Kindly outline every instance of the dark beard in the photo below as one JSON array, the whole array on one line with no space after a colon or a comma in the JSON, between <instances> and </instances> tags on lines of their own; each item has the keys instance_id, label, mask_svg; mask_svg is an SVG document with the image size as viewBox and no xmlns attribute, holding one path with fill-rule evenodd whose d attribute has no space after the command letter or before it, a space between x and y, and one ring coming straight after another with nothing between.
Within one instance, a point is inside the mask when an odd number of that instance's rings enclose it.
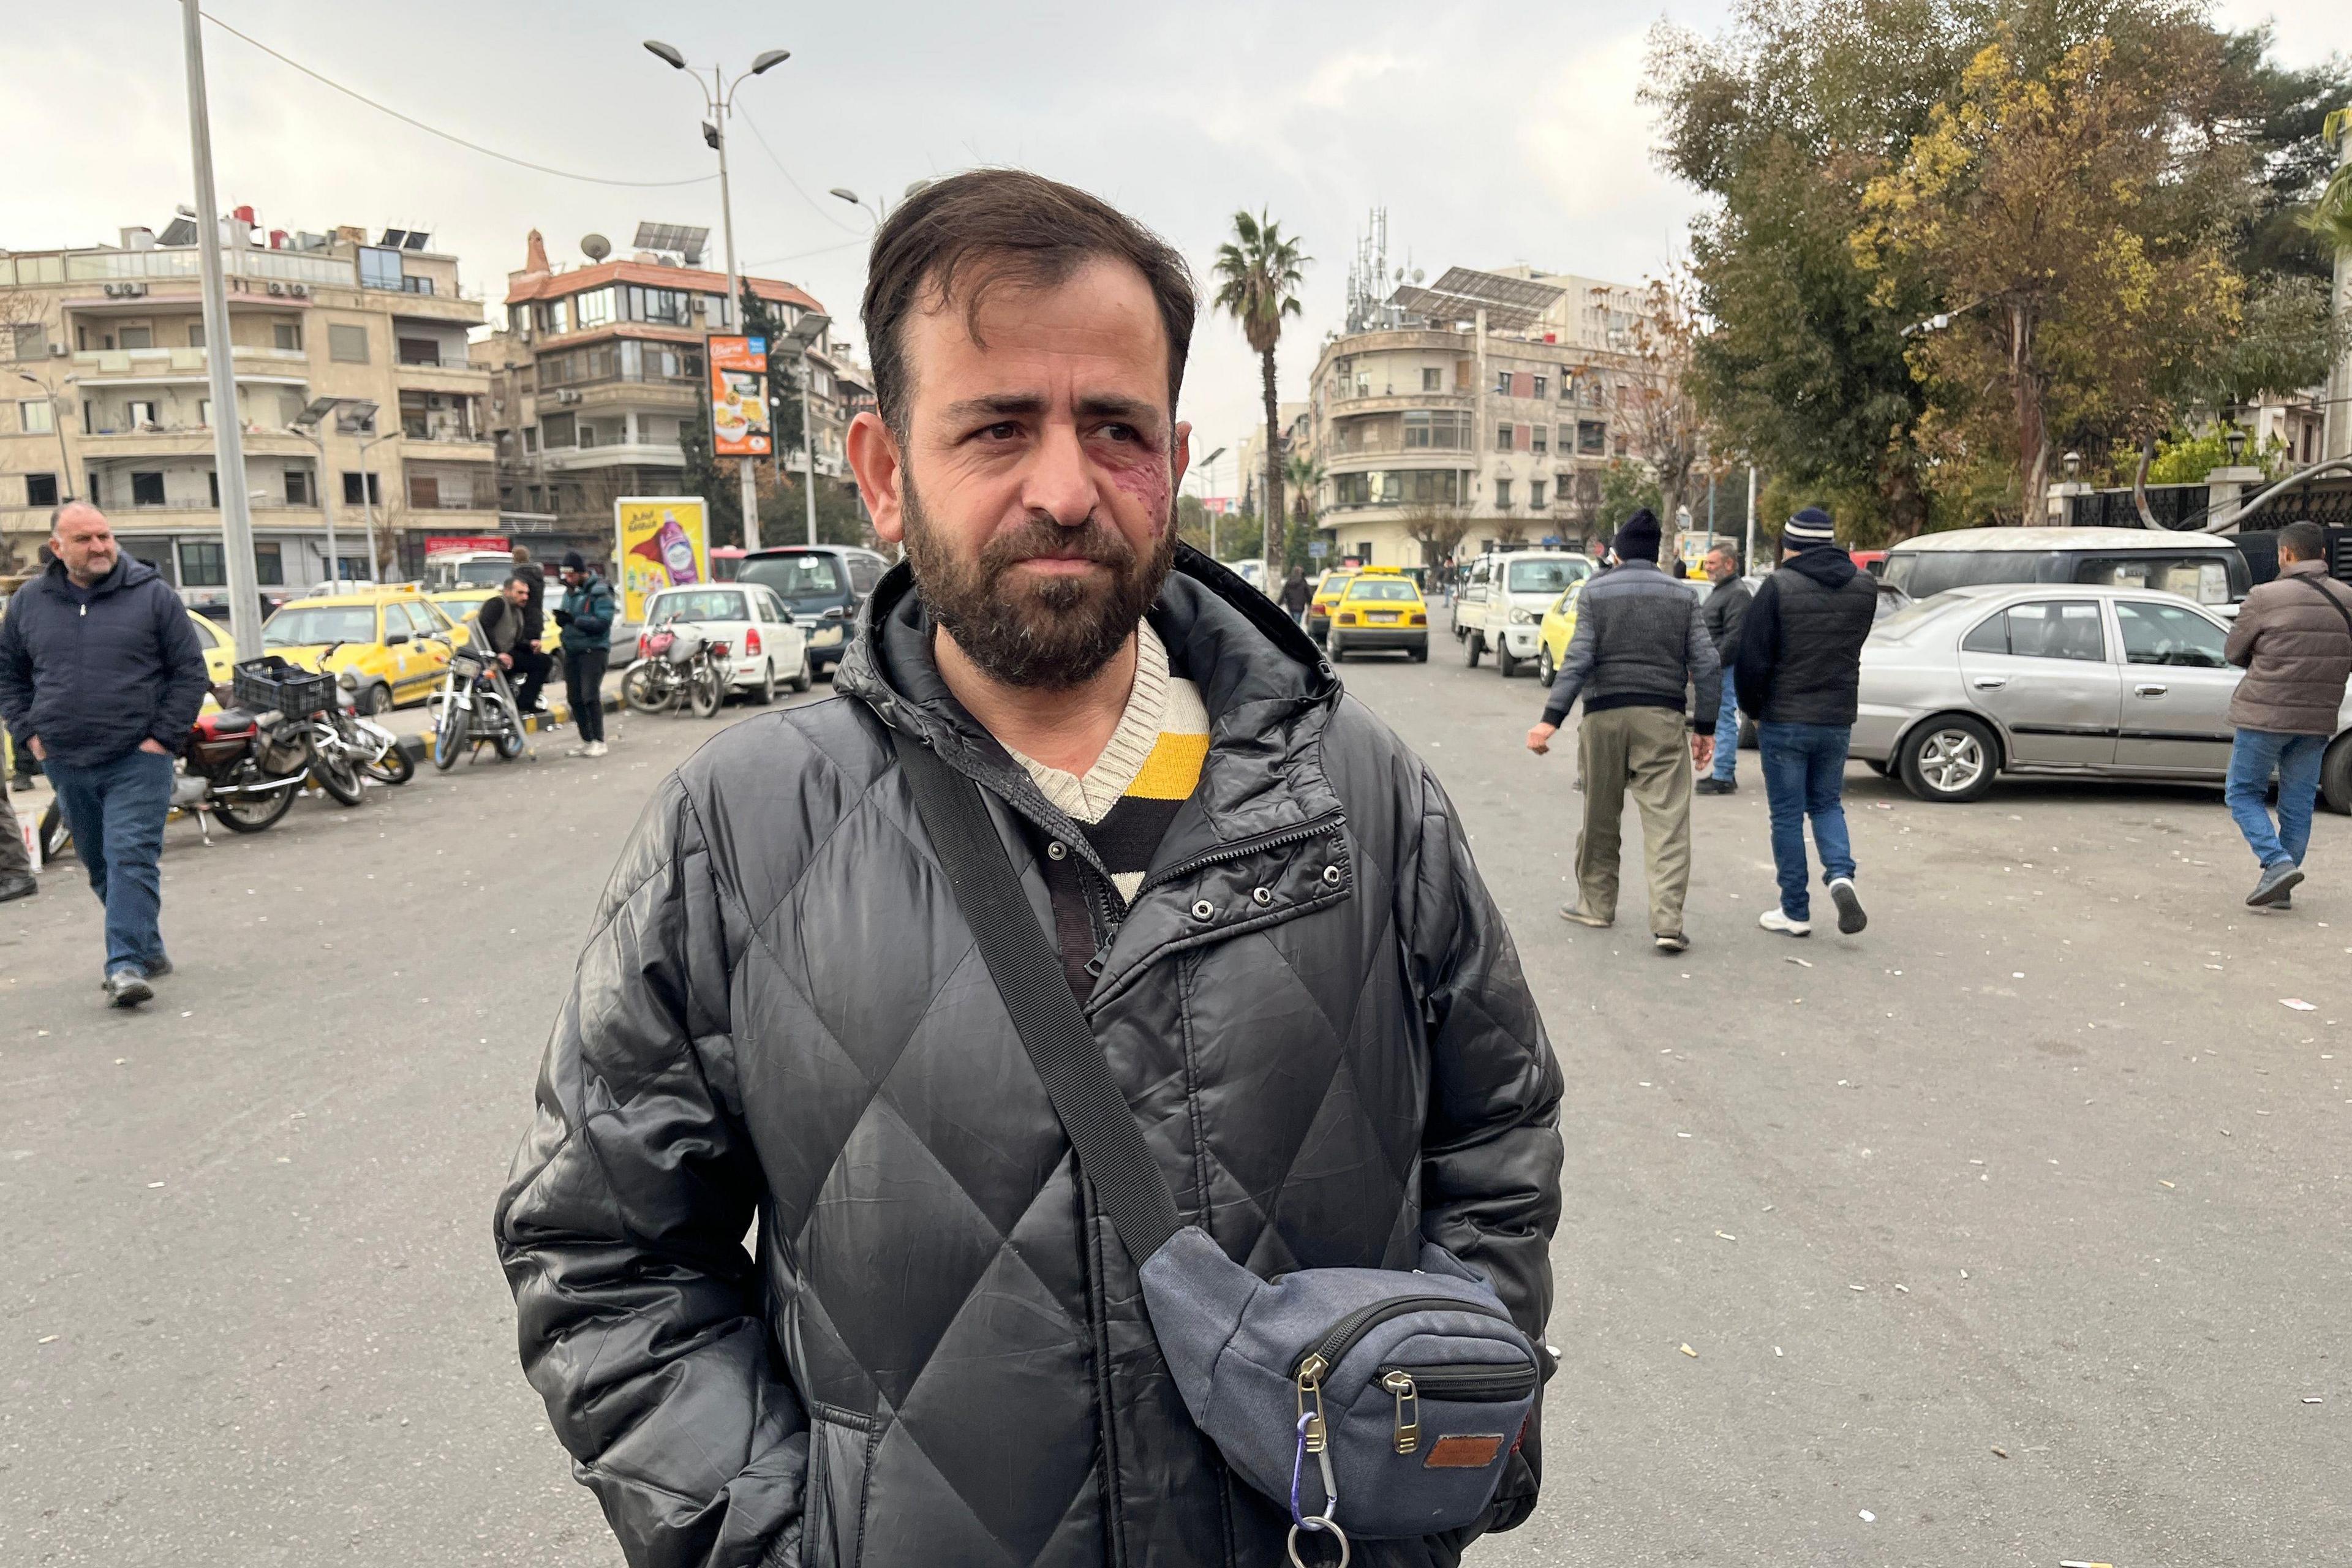
<instances>
[{"instance_id":1,"label":"dark beard","mask_svg":"<svg viewBox=\"0 0 2352 1568\"><path fill-rule=\"evenodd\" d=\"M1164 520L1159 541L1150 559L1141 561L1118 530L1092 518L1075 530L1035 519L991 539L974 561L963 560L932 527L908 476L902 501L906 550L919 598L963 653L988 677L1009 687L1064 690L1090 680L1122 648L1157 596L1171 567L1177 534L1172 517ZM1042 556L1085 559L1108 568L1108 581L1098 575L1006 582L1006 574L1018 563Z\"/></svg>"}]
</instances>

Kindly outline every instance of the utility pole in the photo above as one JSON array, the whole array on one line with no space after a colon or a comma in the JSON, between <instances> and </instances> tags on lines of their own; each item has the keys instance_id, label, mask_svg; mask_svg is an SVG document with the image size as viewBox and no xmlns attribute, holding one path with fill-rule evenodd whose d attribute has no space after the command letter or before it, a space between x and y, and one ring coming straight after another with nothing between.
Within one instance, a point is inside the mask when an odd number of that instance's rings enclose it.
<instances>
[{"instance_id":1,"label":"utility pole","mask_svg":"<svg viewBox=\"0 0 2352 1568\"><path fill-rule=\"evenodd\" d=\"M2324 410L2321 455L2324 459L2352 456L2352 342L2340 341L2343 335L2352 334L2352 247L2338 246L2335 252L2331 291L2331 320L2339 337L2339 347L2326 385L2327 401ZM2336 132L2339 160L2336 179L2347 186L2346 201L2352 204L2352 104L2331 114L2326 124Z\"/></svg>"},{"instance_id":2,"label":"utility pole","mask_svg":"<svg viewBox=\"0 0 2352 1568\"><path fill-rule=\"evenodd\" d=\"M219 475L226 574L233 641L240 661L261 656L261 623L231 334L226 295L223 242L215 185L202 43L200 0L183 0L184 34L202 285L202 310L213 410L216 471Z\"/></svg>"},{"instance_id":3,"label":"utility pole","mask_svg":"<svg viewBox=\"0 0 2352 1568\"><path fill-rule=\"evenodd\" d=\"M1750 574L1755 574L1757 479L1754 464L1748 464L1747 480L1746 525L1746 540L1743 559L1744 569Z\"/></svg>"}]
</instances>

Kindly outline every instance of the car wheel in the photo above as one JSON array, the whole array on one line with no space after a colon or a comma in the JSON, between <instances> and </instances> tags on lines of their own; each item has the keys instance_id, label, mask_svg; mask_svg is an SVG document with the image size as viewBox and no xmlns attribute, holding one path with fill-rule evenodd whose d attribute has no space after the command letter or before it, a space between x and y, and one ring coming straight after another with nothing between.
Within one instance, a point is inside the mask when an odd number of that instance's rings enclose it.
<instances>
[{"instance_id":1,"label":"car wheel","mask_svg":"<svg viewBox=\"0 0 2352 1568\"><path fill-rule=\"evenodd\" d=\"M1537 678L1539 683L1548 689L1553 682L1557 674L1548 646L1539 647L1537 662Z\"/></svg>"},{"instance_id":2,"label":"car wheel","mask_svg":"<svg viewBox=\"0 0 2352 1568\"><path fill-rule=\"evenodd\" d=\"M359 706L362 712L371 717L377 717L390 712L395 705L393 692L388 684L378 683L367 689Z\"/></svg>"},{"instance_id":3,"label":"car wheel","mask_svg":"<svg viewBox=\"0 0 2352 1568\"><path fill-rule=\"evenodd\" d=\"M1420 663L1426 663L1430 655L1425 640L1424 643L1409 650L1409 658L1412 662Z\"/></svg>"},{"instance_id":4,"label":"car wheel","mask_svg":"<svg viewBox=\"0 0 2352 1568\"><path fill-rule=\"evenodd\" d=\"M2336 740L2325 752L2321 778L2321 798L2330 811L2342 815L2352 815L2352 733Z\"/></svg>"},{"instance_id":5,"label":"car wheel","mask_svg":"<svg viewBox=\"0 0 2352 1568\"><path fill-rule=\"evenodd\" d=\"M1934 803L1957 804L1978 799L1990 788L1999 769L1999 746L1990 730L1978 720L1960 715L1948 715L1925 721L1904 739L1899 755L1901 783L1917 798Z\"/></svg>"},{"instance_id":6,"label":"car wheel","mask_svg":"<svg viewBox=\"0 0 2352 1568\"><path fill-rule=\"evenodd\" d=\"M1495 651L1496 669L1499 675L1507 680L1515 678L1519 672L1524 661L1512 653L1507 641L1497 643Z\"/></svg>"},{"instance_id":7,"label":"car wheel","mask_svg":"<svg viewBox=\"0 0 2352 1568\"><path fill-rule=\"evenodd\" d=\"M777 694L777 682L772 658L763 661L761 683L758 689L759 702L762 706L772 705L775 701Z\"/></svg>"},{"instance_id":8,"label":"car wheel","mask_svg":"<svg viewBox=\"0 0 2352 1568\"><path fill-rule=\"evenodd\" d=\"M1890 773L1891 763L1887 759L1861 759L1866 767L1874 773L1882 777L1887 776Z\"/></svg>"},{"instance_id":9,"label":"car wheel","mask_svg":"<svg viewBox=\"0 0 2352 1568\"><path fill-rule=\"evenodd\" d=\"M790 682L791 689L796 693L804 693L811 689L814 679L814 674L812 657L804 647L803 658L798 670Z\"/></svg>"},{"instance_id":10,"label":"car wheel","mask_svg":"<svg viewBox=\"0 0 2352 1568\"><path fill-rule=\"evenodd\" d=\"M1328 639L1326 647L1327 657L1332 664L1336 664L1343 661L1346 656L1344 642L1336 635L1331 635Z\"/></svg>"},{"instance_id":11,"label":"car wheel","mask_svg":"<svg viewBox=\"0 0 2352 1568\"><path fill-rule=\"evenodd\" d=\"M1483 648L1480 634L1474 629L1466 635L1464 643L1465 667L1473 669L1477 668Z\"/></svg>"}]
</instances>

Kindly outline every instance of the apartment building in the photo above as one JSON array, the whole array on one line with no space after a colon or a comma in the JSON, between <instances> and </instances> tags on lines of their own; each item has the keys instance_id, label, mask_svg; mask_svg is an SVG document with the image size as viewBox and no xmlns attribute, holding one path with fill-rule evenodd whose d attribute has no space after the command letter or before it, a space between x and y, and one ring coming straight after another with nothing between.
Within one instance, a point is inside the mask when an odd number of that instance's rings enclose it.
<instances>
[{"instance_id":1,"label":"apartment building","mask_svg":"<svg viewBox=\"0 0 2352 1568\"><path fill-rule=\"evenodd\" d=\"M462 293L456 258L433 251L426 233L344 226L323 234L264 228L244 206L222 221L229 332L258 578L265 590L301 590L329 576L325 502L331 499L345 576L399 576L417 569L432 534L476 535L496 529L493 454L482 423L488 376L469 364L467 338L483 310ZM220 602L226 583L195 224L183 217L162 231L126 226L115 245L0 253L0 558L28 565L47 531L50 509L70 496L96 501L135 556L152 563L197 605ZM324 426L324 452L296 426L314 399L349 399ZM380 560L367 560L369 522L373 521Z\"/></svg>"},{"instance_id":2,"label":"apartment building","mask_svg":"<svg viewBox=\"0 0 2352 1568\"><path fill-rule=\"evenodd\" d=\"M524 268L509 274L504 323L474 347L475 360L490 376L490 432L497 450L499 502L507 531L541 549L579 548L592 555L611 550L614 500L625 496L682 493L687 482L682 441L709 424L702 342L707 335L741 331L722 273L699 266L706 231L647 224L629 258L608 258L603 240L592 236L580 265L551 264L540 231L528 234ZM845 473L843 435L848 416L872 399L871 378L848 359L828 328L810 349L811 413L820 476ZM742 281L788 328L824 308L805 291L784 280L752 277ZM770 352L798 357L788 342ZM779 437L796 445L797 429Z\"/></svg>"},{"instance_id":3,"label":"apartment building","mask_svg":"<svg viewBox=\"0 0 2352 1568\"><path fill-rule=\"evenodd\" d=\"M1517 267L1493 271L1452 268L1433 285L1400 287L1355 330L1329 339L1319 355L1310 388L1312 450L1325 470L1318 510L1333 557L1384 565L1423 565L1423 548L1406 531L1412 516L1431 511L1467 513L1473 524L1459 551L1465 554L1505 539L1570 538L1596 523L1600 473L1613 458L1640 456L1622 412L1641 364L1627 344L1641 306L1640 291L1629 286Z\"/></svg>"}]
</instances>

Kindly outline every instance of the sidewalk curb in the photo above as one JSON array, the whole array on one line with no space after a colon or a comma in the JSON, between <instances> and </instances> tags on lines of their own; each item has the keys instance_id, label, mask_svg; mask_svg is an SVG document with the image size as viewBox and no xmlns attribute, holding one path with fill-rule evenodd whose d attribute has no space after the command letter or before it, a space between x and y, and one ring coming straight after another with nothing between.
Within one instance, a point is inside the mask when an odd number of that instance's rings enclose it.
<instances>
[{"instance_id":1,"label":"sidewalk curb","mask_svg":"<svg viewBox=\"0 0 2352 1568\"><path fill-rule=\"evenodd\" d=\"M523 721L526 733L538 733L563 727L571 722L572 711L568 702L551 705L547 712L526 715ZM400 736L400 746L413 763L423 764L429 757L435 731L427 731ZM619 713L623 705L617 693L604 694L601 705L605 713Z\"/></svg>"}]
</instances>

